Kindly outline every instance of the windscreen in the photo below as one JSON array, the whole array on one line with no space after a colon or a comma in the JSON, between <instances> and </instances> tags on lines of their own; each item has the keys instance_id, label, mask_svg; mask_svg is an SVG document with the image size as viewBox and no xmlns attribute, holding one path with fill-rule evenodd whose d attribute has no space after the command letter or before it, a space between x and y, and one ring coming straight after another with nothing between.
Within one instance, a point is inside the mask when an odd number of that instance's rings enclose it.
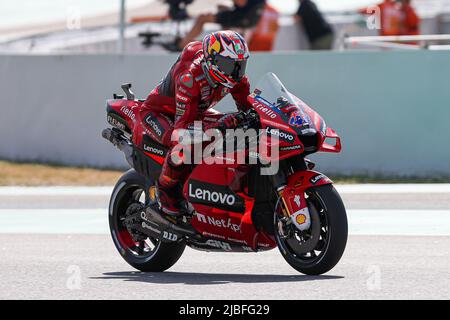
<instances>
[{"instance_id":1,"label":"windscreen","mask_svg":"<svg viewBox=\"0 0 450 320\"><path fill-rule=\"evenodd\" d=\"M279 98L283 97L291 104L296 105L295 100L287 90L276 75L272 73L268 73L260 79L256 86L255 90L256 94L271 104L275 106L279 103Z\"/></svg>"}]
</instances>

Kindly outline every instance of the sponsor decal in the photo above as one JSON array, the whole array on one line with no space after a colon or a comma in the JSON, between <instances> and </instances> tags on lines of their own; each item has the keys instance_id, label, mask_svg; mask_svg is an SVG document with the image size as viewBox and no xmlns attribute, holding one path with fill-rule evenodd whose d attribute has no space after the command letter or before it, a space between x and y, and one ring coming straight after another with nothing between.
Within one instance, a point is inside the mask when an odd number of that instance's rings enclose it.
<instances>
[{"instance_id":1,"label":"sponsor decal","mask_svg":"<svg viewBox=\"0 0 450 320\"><path fill-rule=\"evenodd\" d=\"M162 233L161 232L161 231L151 226L145 222L141 222L143 223L141 224L142 228L151 230L152 231L158 234Z\"/></svg>"},{"instance_id":2,"label":"sponsor decal","mask_svg":"<svg viewBox=\"0 0 450 320\"><path fill-rule=\"evenodd\" d=\"M151 114L146 117L145 121L156 135L159 137L161 137L163 132L163 130L160 125L158 121L152 117L152 114Z\"/></svg>"},{"instance_id":3,"label":"sponsor decal","mask_svg":"<svg viewBox=\"0 0 450 320\"><path fill-rule=\"evenodd\" d=\"M288 142L293 143L295 139L294 135L278 129L269 127L266 127L266 133L271 136L275 136L279 138L281 140Z\"/></svg>"},{"instance_id":4,"label":"sponsor decal","mask_svg":"<svg viewBox=\"0 0 450 320\"><path fill-rule=\"evenodd\" d=\"M280 151L287 151L298 150L302 149L302 146L300 145L296 145L292 146L280 147Z\"/></svg>"},{"instance_id":5,"label":"sponsor decal","mask_svg":"<svg viewBox=\"0 0 450 320\"><path fill-rule=\"evenodd\" d=\"M189 100L187 97L183 96L178 93L176 95L176 99L181 101L185 103L187 103Z\"/></svg>"},{"instance_id":6,"label":"sponsor decal","mask_svg":"<svg viewBox=\"0 0 450 320\"><path fill-rule=\"evenodd\" d=\"M266 119L261 119L261 122L267 125L268 125L272 126L276 128L289 130L290 128L290 127L281 123L280 123Z\"/></svg>"},{"instance_id":7,"label":"sponsor decal","mask_svg":"<svg viewBox=\"0 0 450 320\"><path fill-rule=\"evenodd\" d=\"M299 127L303 125L304 121L301 113L297 111L293 112L292 112L290 117L289 120L289 125L297 127Z\"/></svg>"},{"instance_id":8,"label":"sponsor decal","mask_svg":"<svg viewBox=\"0 0 450 320\"><path fill-rule=\"evenodd\" d=\"M260 111L272 119L276 118L277 116L276 112L274 111L269 107L264 106L264 105L257 101L254 101L252 105L253 105L254 108Z\"/></svg>"},{"instance_id":9,"label":"sponsor decal","mask_svg":"<svg viewBox=\"0 0 450 320\"><path fill-rule=\"evenodd\" d=\"M294 186L294 187L298 187L302 185L303 183L303 181L304 177L300 177L295 181Z\"/></svg>"},{"instance_id":10,"label":"sponsor decal","mask_svg":"<svg viewBox=\"0 0 450 320\"><path fill-rule=\"evenodd\" d=\"M125 124L124 124L117 119L110 115L107 115L107 122L113 126L120 129L124 131L126 130L126 128Z\"/></svg>"},{"instance_id":11,"label":"sponsor decal","mask_svg":"<svg viewBox=\"0 0 450 320\"><path fill-rule=\"evenodd\" d=\"M178 237L177 235L166 231L163 231L163 238L170 241L177 241Z\"/></svg>"},{"instance_id":12,"label":"sponsor decal","mask_svg":"<svg viewBox=\"0 0 450 320\"><path fill-rule=\"evenodd\" d=\"M253 252L253 251L250 247L246 246L242 246L243 251L249 252Z\"/></svg>"},{"instance_id":13,"label":"sponsor decal","mask_svg":"<svg viewBox=\"0 0 450 320\"><path fill-rule=\"evenodd\" d=\"M246 245L248 243L244 240L236 239L228 237L227 240L230 241Z\"/></svg>"},{"instance_id":14,"label":"sponsor decal","mask_svg":"<svg viewBox=\"0 0 450 320\"><path fill-rule=\"evenodd\" d=\"M193 198L204 200L210 202L219 202L222 204L227 204L231 206L235 204L236 200L235 198L236 197L231 194L224 193L198 188L197 187L194 191L192 185L191 183L189 186L189 196Z\"/></svg>"},{"instance_id":15,"label":"sponsor decal","mask_svg":"<svg viewBox=\"0 0 450 320\"><path fill-rule=\"evenodd\" d=\"M238 224L234 224L231 222L231 218L226 219L228 220L222 219L218 219L212 216L207 216L198 213L196 214L198 221L212 225L216 227L224 228L229 229L235 232L239 233L240 231L240 227Z\"/></svg>"},{"instance_id":16,"label":"sponsor decal","mask_svg":"<svg viewBox=\"0 0 450 320\"><path fill-rule=\"evenodd\" d=\"M317 175L311 178L310 181L312 184L316 184L319 181L325 178L325 175L321 174Z\"/></svg>"},{"instance_id":17,"label":"sponsor decal","mask_svg":"<svg viewBox=\"0 0 450 320\"><path fill-rule=\"evenodd\" d=\"M185 73L180 76L180 83L187 87L188 88L192 88L193 86L193 80L194 82L193 76L189 73Z\"/></svg>"},{"instance_id":18,"label":"sponsor decal","mask_svg":"<svg viewBox=\"0 0 450 320\"><path fill-rule=\"evenodd\" d=\"M300 225L305 223L307 219L307 217L303 214L299 214L298 216L297 214L296 220L297 224L299 224Z\"/></svg>"},{"instance_id":19,"label":"sponsor decal","mask_svg":"<svg viewBox=\"0 0 450 320\"><path fill-rule=\"evenodd\" d=\"M243 212L245 208L244 201L241 197L236 194L227 186L213 184L190 179L188 183L188 193L189 201L193 203L197 203L204 204L222 209L231 211L236 212Z\"/></svg>"},{"instance_id":20,"label":"sponsor decal","mask_svg":"<svg viewBox=\"0 0 450 320\"><path fill-rule=\"evenodd\" d=\"M177 88L177 90L190 97L192 97L191 93L186 90L185 88L180 86L180 87Z\"/></svg>"},{"instance_id":21,"label":"sponsor decal","mask_svg":"<svg viewBox=\"0 0 450 320\"><path fill-rule=\"evenodd\" d=\"M205 117L204 116L203 121L212 122L217 122L218 119L213 117Z\"/></svg>"},{"instance_id":22,"label":"sponsor decal","mask_svg":"<svg viewBox=\"0 0 450 320\"><path fill-rule=\"evenodd\" d=\"M164 151L160 149L154 147L146 144L144 142L143 146L143 149L146 151L156 155L163 156L164 156Z\"/></svg>"},{"instance_id":23,"label":"sponsor decal","mask_svg":"<svg viewBox=\"0 0 450 320\"><path fill-rule=\"evenodd\" d=\"M294 200L294 201L299 208L301 204L301 199L299 195L295 195Z\"/></svg>"},{"instance_id":24,"label":"sponsor decal","mask_svg":"<svg viewBox=\"0 0 450 320\"><path fill-rule=\"evenodd\" d=\"M211 233L207 232L202 232L202 235L206 237L214 237L222 239L225 239L225 237L221 235Z\"/></svg>"},{"instance_id":25,"label":"sponsor decal","mask_svg":"<svg viewBox=\"0 0 450 320\"><path fill-rule=\"evenodd\" d=\"M206 75L204 74L202 74L198 76L194 79L197 81L200 81L205 79L206 77Z\"/></svg>"},{"instance_id":26,"label":"sponsor decal","mask_svg":"<svg viewBox=\"0 0 450 320\"><path fill-rule=\"evenodd\" d=\"M221 241L215 240L209 239L211 240L206 241L206 244L212 247L220 249L227 251L232 251L232 249L229 243Z\"/></svg>"},{"instance_id":27,"label":"sponsor decal","mask_svg":"<svg viewBox=\"0 0 450 320\"><path fill-rule=\"evenodd\" d=\"M306 206L305 208L299 210L293 214L291 216L291 220L298 229L302 231L309 229L311 225L309 210Z\"/></svg>"},{"instance_id":28,"label":"sponsor decal","mask_svg":"<svg viewBox=\"0 0 450 320\"><path fill-rule=\"evenodd\" d=\"M136 117L133 111L129 108L127 107L129 106L122 106L120 110L126 115L134 122L135 121L135 117Z\"/></svg>"},{"instance_id":29,"label":"sponsor decal","mask_svg":"<svg viewBox=\"0 0 450 320\"><path fill-rule=\"evenodd\" d=\"M204 101L208 100L208 97L211 95L212 91L211 87L208 85L206 86L201 87L200 92L201 96L201 100Z\"/></svg>"}]
</instances>

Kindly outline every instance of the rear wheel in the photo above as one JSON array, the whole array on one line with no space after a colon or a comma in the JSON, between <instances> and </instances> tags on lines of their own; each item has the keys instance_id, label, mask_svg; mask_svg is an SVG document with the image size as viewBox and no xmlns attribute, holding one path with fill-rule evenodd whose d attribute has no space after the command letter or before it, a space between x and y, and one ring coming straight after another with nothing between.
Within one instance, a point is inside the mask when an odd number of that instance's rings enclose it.
<instances>
[{"instance_id":1,"label":"rear wheel","mask_svg":"<svg viewBox=\"0 0 450 320\"><path fill-rule=\"evenodd\" d=\"M345 249L348 233L348 229L346 213L344 205L338 193L332 185L324 185L307 190L305 197L306 197L311 218L311 226L308 230L302 231L298 230L294 224L289 223L290 218L285 218L281 212L281 202L277 205L274 222L275 222L275 236L278 247L284 258L293 268L302 273L310 275L318 275L327 272L333 268L340 259Z\"/></svg>"},{"instance_id":2,"label":"rear wheel","mask_svg":"<svg viewBox=\"0 0 450 320\"><path fill-rule=\"evenodd\" d=\"M145 194L146 182L144 177L132 169L121 177L114 188L110 201L109 210L109 223L111 235L114 243L117 249L126 262L138 270L146 272L161 272L168 269L176 263L181 256L185 248L185 242L168 243L162 242L157 239L133 232L126 228L125 219L142 208L145 203Z\"/></svg>"}]
</instances>

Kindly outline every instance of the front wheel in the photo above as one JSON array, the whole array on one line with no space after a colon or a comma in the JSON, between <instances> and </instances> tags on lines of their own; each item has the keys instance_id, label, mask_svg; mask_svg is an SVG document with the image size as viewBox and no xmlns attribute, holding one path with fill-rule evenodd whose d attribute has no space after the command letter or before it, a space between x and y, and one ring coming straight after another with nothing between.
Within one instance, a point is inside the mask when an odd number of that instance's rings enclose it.
<instances>
[{"instance_id":1,"label":"front wheel","mask_svg":"<svg viewBox=\"0 0 450 320\"><path fill-rule=\"evenodd\" d=\"M160 240L130 231L134 234L131 234L124 221L132 214L141 209L145 204L145 195L146 181L144 177L132 169L122 176L115 186L111 197L109 209L109 222L110 230L114 244L121 255L126 262L138 270L145 272L161 272L169 268L176 263L181 256L184 250L186 245L184 241L172 243L161 242Z\"/></svg>"},{"instance_id":2,"label":"front wheel","mask_svg":"<svg viewBox=\"0 0 450 320\"><path fill-rule=\"evenodd\" d=\"M325 273L332 269L339 261L345 249L348 235L348 228L345 208L340 196L332 185L325 185L309 189L305 193L311 218L311 226L308 230L302 231L298 230L294 225L289 223L289 219L284 217L281 212L281 205L280 201L277 206L274 218L275 228L275 237L278 247L284 258L293 268L302 273L309 275L317 275Z\"/></svg>"}]
</instances>

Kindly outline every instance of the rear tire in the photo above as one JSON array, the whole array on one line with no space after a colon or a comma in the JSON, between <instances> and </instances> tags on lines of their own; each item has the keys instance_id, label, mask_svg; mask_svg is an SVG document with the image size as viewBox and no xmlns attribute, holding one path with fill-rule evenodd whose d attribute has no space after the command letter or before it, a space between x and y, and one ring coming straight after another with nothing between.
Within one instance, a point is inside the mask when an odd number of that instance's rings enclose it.
<instances>
[{"instance_id":1,"label":"rear tire","mask_svg":"<svg viewBox=\"0 0 450 320\"><path fill-rule=\"evenodd\" d=\"M146 179L133 169L129 169L118 181L114 187L110 201L109 210L109 224L111 234L114 244L124 260L133 267L144 272L161 272L167 270L177 262L184 251L186 245L184 241L173 243L162 242L156 239L147 238L141 249L141 242L138 243L133 241L131 235L123 224L121 220L130 204L138 202L142 203L143 192L146 188Z\"/></svg>"},{"instance_id":2,"label":"rear tire","mask_svg":"<svg viewBox=\"0 0 450 320\"><path fill-rule=\"evenodd\" d=\"M348 234L348 228L346 212L344 205L341 198L335 188L331 185L325 185L313 188L307 190L308 198L308 205L310 209L310 214L318 214L321 225L320 228L320 239L312 251L307 253L296 253L295 249L287 243L287 240L281 237L277 226L278 220L278 207L275 216L275 236L278 247L284 258L293 268L302 273L309 275L319 275L327 272L335 266L343 255L346 246Z\"/></svg>"}]
</instances>

